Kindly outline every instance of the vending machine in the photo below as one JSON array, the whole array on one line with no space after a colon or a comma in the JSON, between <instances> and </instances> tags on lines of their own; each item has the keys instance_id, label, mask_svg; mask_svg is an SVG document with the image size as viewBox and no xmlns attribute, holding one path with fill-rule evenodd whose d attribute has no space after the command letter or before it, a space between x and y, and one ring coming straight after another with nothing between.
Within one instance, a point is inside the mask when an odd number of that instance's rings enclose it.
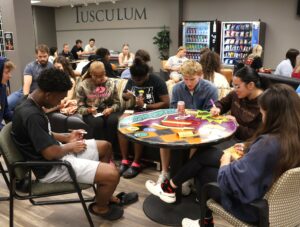
<instances>
[{"instance_id":1,"label":"vending machine","mask_svg":"<svg viewBox=\"0 0 300 227\"><path fill-rule=\"evenodd\" d=\"M182 41L183 41L182 45L186 47L187 51L186 57L190 59L199 60L200 58L200 50L204 48L208 48L219 53L220 33L220 22L216 20L214 21L186 21L182 23L183 27L183 37Z\"/></svg>"},{"instance_id":2,"label":"vending machine","mask_svg":"<svg viewBox=\"0 0 300 227\"><path fill-rule=\"evenodd\" d=\"M242 62L249 53L249 52L256 44L260 44L263 48L264 44L265 32L265 23L258 21L252 21L247 22L222 22L221 31L222 35L221 40L221 59L224 64L229 65L234 65L240 62Z\"/></svg>"}]
</instances>

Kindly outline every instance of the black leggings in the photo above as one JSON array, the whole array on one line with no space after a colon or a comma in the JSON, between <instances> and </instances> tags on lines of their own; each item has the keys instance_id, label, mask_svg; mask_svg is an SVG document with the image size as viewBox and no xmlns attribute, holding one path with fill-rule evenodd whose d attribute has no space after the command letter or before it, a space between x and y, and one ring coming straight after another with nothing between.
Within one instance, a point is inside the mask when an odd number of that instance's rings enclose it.
<instances>
[{"instance_id":1,"label":"black leggings","mask_svg":"<svg viewBox=\"0 0 300 227\"><path fill-rule=\"evenodd\" d=\"M231 146L237 142L235 139L233 139L224 142L212 147L199 148L197 151L176 174L172 179L173 183L176 185L180 185L189 179L190 179L200 174L201 174L203 168L208 167L219 168L220 164L220 158L221 158L223 154L223 150ZM214 181L217 181L216 180L214 176L208 176L207 179L215 179ZM211 182L210 180L206 183Z\"/></svg>"},{"instance_id":2,"label":"black leggings","mask_svg":"<svg viewBox=\"0 0 300 227\"><path fill-rule=\"evenodd\" d=\"M120 117L122 113L120 112L113 112L115 113L111 113L108 117L104 116L95 117L90 114L88 115L83 116L83 119L89 126L91 128L92 134L95 139L106 140L112 143L114 151L118 146L117 131L119 117Z\"/></svg>"}]
</instances>

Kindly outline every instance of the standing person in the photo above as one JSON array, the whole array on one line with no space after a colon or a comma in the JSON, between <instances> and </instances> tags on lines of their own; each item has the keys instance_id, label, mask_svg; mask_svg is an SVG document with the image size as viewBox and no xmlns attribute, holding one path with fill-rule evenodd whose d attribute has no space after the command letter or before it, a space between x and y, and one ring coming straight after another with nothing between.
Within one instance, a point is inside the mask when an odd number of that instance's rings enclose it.
<instances>
[{"instance_id":1,"label":"standing person","mask_svg":"<svg viewBox=\"0 0 300 227\"><path fill-rule=\"evenodd\" d=\"M177 108L178 101L184 101L185 105L185 108L189 109L200 110L211 110L212 106L211 100L218 101L218 93L216 87L211 83L206 80L201 79L202 72L202 68L200 64L193 60L187 60L182 64L181 68L181 72L183 76L183 81L176 84L173 88L172 92L172 96L170 106L172 108ZM165 179L169 179L169 166L171 153L170 149L164 148L160 148L160 154L162 167L162 171L156 183L157 184L163 183ZM149 184L154 183L153 181L149 182L145 185Z\"/></svg>"},{"instance_id":2,"label":"standing person","mask_svg":"<svg viewBox=\"0 0 300 227\"><path fill-rule=\"evenodd\" d=\"M95 54L95 53L97 49L97 47L95 45L95 40L96 39L92 38L88 41L90 42L85 46L84 52L85 50L86 54L92 55Z\"/></svg>"},{"instance_id":3,"label":"standing person","mask_svg":"<svg viewBox=\"0 0 300 227\"><path fill-rule=\"evenodd\" d=\"M139 49L135 54L135 58L141 58L144 62L149 63L151 59L150 56L150 54L146 51L142 49ZM121 77L123 79L130 79L131 77L130 69L128 69L130 68L126 69L122 72ZM153 70L151 66L150 68L150 72L151 74Z\"/></svg>"},{"instance_id":4,"label":"standing person","mask_svg":"<svg viewBox=\"0 0 300 227\"><path fill-rule=\"evenodd\" d=\"M286 171L300 166L300 144L299 140L300 130L300 100L296 93L290 86L282 84L276 84L265 91L259 99L259 104L262 117L262 125L256 133L252 140L244 146L240 153L245 153L241 159L233 161L231 153L224 153L220 160L220 168L213 180L218 182L221 191L210 195L213 199L222 204L225 210L226 210L241 220L248 223L256 224L259 219L257 210L250 206L252 202L263 198L274 182ZM185 218L182 222L182 227L200 227L200 220L193 220ZM205 222L209 226L213 226L212 213L207 207ZM204 166L199 173L199 177L202 177L208 167Z\"/></svg>"},{"instance_id":5,"label":"standing person","mask_svg":"<svg viewBox=\"0 0 300 227\"><path fill-rule=\"evenodd\" d=\"M213 116L226 113L230 110L231 115L227 115L228 118L237 121L238 127L232 140L225 141L207 149L198 150L171 180L166 179L162 184L156 184L152 181L147 181L146 184L147 189L153 194L159 196L164 202L172 203L176 201L175 192L175 188L190 179L196 176L203 166L209 166L215 169L219 168L219 161L223 153L223 150L236 144L247 140L252 137L261 123L261 115L258 103L258 99L262 93L260 78L257 72L252 68L246 66L237 71L233 78L234 91L230 92L226 97L215 103L215 107L212 107L210 111ZM207 179L211 179L215 172L211 174L207 174Z\"/></svg>"},{"instance_id":6,"label":"standing person","mask_svg":"<svg viewBox=\"0 0 300 227\"><path fill-rule=\"evenodd\" d=\"M296 64L296 58L299 54L300 53L299 50L295 49L289 49L286 54L286 59L282 61L278 64L274 73L274 74L283 76L287 77L291 77L291 75Z\"/></svg>"},{"instance_id":7,"label":"standing person","mask_svg":"<svg viewBox=\"0 0 300 227\"><path fill-rule=\"evenodd\" d=\"M166 70L170 72L170 79L168 83L175 83L179 82L182 78L182 76L180 72L180 67L184 62L188 60L188 58L186 58L186 48L182 46L180 46L177 51L177 54L169 58L166 63L164 67L165 69Z\"/></svg>"},{"instance_id":8,"label":"standing person","mask_svg":"<svg viewBox=\"0 0 300 227\"><path fill-rule=\"evenodd\" d=\"M113 79L107 77L103 63L99 61L95 61L91 63L89 70L84 77L81 83L78 84L76 92L76 98L78 102L78 113L83 115L83 120L89 125L92 130L94 138L99 139L104 139L110 141L113 145L117 145L117 129L119 116L121 115L120 108L120 102L116 85ZM114 150L118 149L114 146Z\"/></svg>"},{"instance_id":9,"label":"standing person","mask_svg":"<svg viewBox=\"0 0 300 227\"><path fill-rule=\"evenodd\" d=\"M49 56L48 61L51 63L53 63L54 59L58 57L57 48L58 47L51 47L49 51Z\"/></svg>"},{"instance_id":10,"label":"standing person","mask_svg":"<svg viewBox=\"0 0 300 227\"><path fill-rule=\"evenodd\" d=\"M32 92L29 97L16 108L12 125L12 139L19 151L23 154L25 159L29 161L34 161L38 160L43 161L60 160L64 160L69 162L73 168L77 179L79 183L92 184L97 184L96 198L95 202L89 205L89 211L94 214L108 220L115 220L123 217L123 209L118 206L108 205L119 182L119 175L117 169L109 163L112 153L111 148L111 144L106 141L88 140L83 140L83 135L82 130L75 130L68 134L64 133L55 133L51 131L50 123L41 107L50 108L59 104L61 100L65 97L72 84L69 77L62 70L52 68L42 71L38 79L38 88ZM33 171L37 179L44 183L63 182L72 182L67 169L60 166L34 167Z\"/></svg>"},{"instance_id":11,"label":"standing person","mask_svg":"<svg viewBox=\"0 0 300 227\"><path fill-rule=\"evenodd\" d=\"M48 69L53 67L52 62L51 64L48 60L49 56L49 50L48 46L44 44L41 44L36 47L35 51L36 55L36 60L26 65L23 75L23 88L22 88L8 96L8 102L9 110L14 110L14 109L20 100L25 96L29 95L33 90L37 88L37 80L41 71L45 69Z\"/></svg>"},{"instance_id":12,"label":"standing person","mask_svg":"<svg viewBox=\"0 0 300 227\"><path fill-rule=\"evenodd\" d=\"M129 48L129 44L123 44L122 48L122 52L120 53L118 57L119 65L121 67L130 67L132 65L134 58L134 54L130 52Z\"/></svg>"},{"instance_id":13,"label":"standing person","mask_svg":"<svg viewBox=\"0 0 300 227\"><path fill-rule=\"evenodd\" d=\"M167 88L165 83L162 79L157 76L153 74L149 74L149 68L148 64L139 58L135 58L132 66L130 67L131 79L129 79L123 92L123 99L126 101L132 99L135 103L135 110L140 111L160 109L169 107L169 97ZM143 146L140 144L134 143L134 159L130 166L128 158L128 147L129 143L127 139L123 135L119 133L119 144L122 157L121 165L119 170L121 175L125 178L133 178L137 176L141 170L141 166L140 162L142 151Z\"/></svg>"},{"instance_id":14,"label":"standing person","mask_svg":"<svg viewBox=\"0 0 300 227\"><path fill-rule=\"evenodd\" d=\"M75 45L72 47L71 52L75 60L77 60L85 53L82 47L82 40L78 39L77 41L76 39Z\"/></svg>"},{"instance_id":15,"label":"standing person","mask_svg":"<svg viewBox=\"0 0 300 227\"><path fill-rule=\"evenodd\" d=\"M203 73L203 79L210 81L217 87L218 91L218 95L219 99L220 99L226 96L230 91L230 86L227 80L224 75L220 74L221 66L220 56L216 53L212 51L208 50L202 54L200 60L200 64L202 65Z\"/></svg>"},{"instance_id":16,"label":"standing person","mask_svg":"<svg viewBox=\"0 0 300 227\"><path fill-rule=\"evenodd\" d=\"M9 60L3 57L0 57L0 78L1 82L0 87L0 131L3 127L3 120L7 121L11 121L13 116L13 112L9 110L8 106L7 97L7 84L9 80L11 77L11 73L15 66L12 61Z\"/></svg>"}]
</instances>

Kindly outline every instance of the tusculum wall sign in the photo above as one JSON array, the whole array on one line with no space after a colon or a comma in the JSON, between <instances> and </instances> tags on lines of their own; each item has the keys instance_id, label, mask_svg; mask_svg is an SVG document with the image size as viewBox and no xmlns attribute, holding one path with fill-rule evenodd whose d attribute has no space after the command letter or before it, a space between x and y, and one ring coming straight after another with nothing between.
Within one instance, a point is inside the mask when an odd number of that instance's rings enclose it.
<instances>
[{"instance_id":1,"label":"tusculum wall sign","mask_svg":"<svg viewBox=\"0 0 300 227\"><path fill-rule=\"evenodd\" d=\"M144 8L140 9L131 7L132 8L124 8L98 9L98 7L95 9L87 9L84 7L80 6L76 6L75 9L75 17L76 23L91 23L95 22L114 21L118 21L147 20L147 15L146 8Z\"/></svg>"}]
</instances>

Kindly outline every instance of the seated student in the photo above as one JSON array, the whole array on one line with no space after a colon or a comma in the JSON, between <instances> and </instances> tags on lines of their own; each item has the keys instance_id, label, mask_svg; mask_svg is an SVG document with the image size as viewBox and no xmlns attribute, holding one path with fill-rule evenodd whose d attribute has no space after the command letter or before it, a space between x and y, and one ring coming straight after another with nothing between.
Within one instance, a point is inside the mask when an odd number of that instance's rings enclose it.
<instances>
[{"instance_id":1,"label":"seated student","mask_svg":"<svg viewBox=\"0 0 300 227\"><path fill-rule=\"evenodd\" d=\"M72 165L79 183L93 184L97 184L96 201L89 205L89 211L94 214L109 220L115 220L123 217L123 210L120 206L109 205L109 201L119 202L117 198L111 196L119 182L119 174L114 165L109 164L112 154L111 145L108 141L87 140L83 140L82 130L75 130L68 134L64 133L55 133L51 131L50 123L42 109L42 107L50 108L59 104L61 100L67 95L67 91L71 88L72 84L69 77L63 71L53 68L42 71L38 79L38 88L34 90L30 96L16 108L12 125L12 138L18 150L24 155L25 159L30 161L37 160L45 161L56 160L66 160ZM71 180L67 169L59 166L50 167L34 167L33 172L38 180L45 183L60 182L70 182Z\"/></svg>"},{"instance_id":2,"label":"seated student","mask_svg":"<svg viewBox=\"0 0 300 227\"><path fill-rule=\"evenodd\" d=\"M221 65L220 56L216 53L214 51L206 50L201 56L200 61L199 61L202 66L203 72L203 79L210 81L217 87L218 91L218 95L219 99L220 99L226 96L230 91L230 87L228 82L224 75L220 74Z\"/></svg>"},{"instance_id":3,"label":"seated student","mask_svg":"<svg viewBox=\"0 0 300 227\"><path fill-rule=\"evenodd\" d=\"M54 59L57 58L58 54L57 51L58 51L57 47L51 47L49 50L49 56L48 61L53 64Z\"/></svg>"},{"instance_id":4,"label":"seated student","mask_svg":"<svg viewBox=\"0 0 300 227\"><path fill-rule=\"evenodd\" d=\"M173 88L172 93L172 97L170 105L171 108L177 108L178 101L185 101L185 108L189 109L204 110L209 110L212 106L210 100L218 101L218 95L217 88L210 83L206 80L201 79L202 72L202 68L200 64L193 60L187 60L182 64L180 72L182 73L183 77L183 81L176 84ZM169 172L168 170L171 156L170 149L165 148L161 148L160 151L161 161L162 167L162 171L160 175L156 184L159 184L163 183L165 179L169 179ZM147 185L153 183L153 181L148 181Z\"/></svg>"},{"instance_id":5,"label":"seated student","mask_svg":"<svg viewBox=\"0 0 300 227\"><path fill-rule=\"evenodd\" d=\"M245 59L244 64L253 68L258 72L263 71L263 64L261 56L262 55L263 49L261 45L257 44L253 47L253 48L249 54Z\"/></svg>"},{"instance_id":6,"label":"seated student","mask_svg":"<svg viewBox=\"0 0 300 227\"><path fill-rule=\"evenodd\" d=\"M151 61L150 56L148 52L142 49L140 49L135 53L135 57L141 58L143 61L147 63ZM130 79L131 77L130 69L128 69L130 68L126 69L122 72L121 77L123 79ZM151 66L150 71L151 74L153 70Z\"/></svg>"},{"instance_id":7,"label":"seated student","mask_svg":"<svg viewBox=\"0 0 300 227\"><path fill-rule=\"evenodd\" d=\"M287 77L291 77L291 75L296 64L296 58L299 54L299 50L295 49L289 49L286 54L286 59L282 61L278 64L274 73L276 75L284 76Z\"/></svg>"},{"instance_id":8,"label":"seated student","mask_svg":"<svg viewBox=\"0 0 300 227\"><path fill-rule=\"evenodd\" d=\"M132 65L134 58L134 54L130 52L129 48L129 44L123 44L122 48L122 52L119 54L118 58L119 66L122 67L130 67Z\"/></svg>"},{"instance_id":9,"label":"seated student","mask_svg":"<svg viewBox=\"0 0 300 227\"><path fill-rule=\"evenodd\" d=\"M170 72L170 80L166 83L173 83L173 84L178 82L182 79L182 75L180 73L180 66L187 60L189 60L186 57L186 48L182 46L180 46L177 51L177 54L173 56L170 57L167 61L164 67L165 69L166 70Z\"/></svg>"},{"instance_id":10,"label":"seated student","mask_svg":"<svg viewBox=\"0 0 300 227\"><path fill-rule=\"evenodd\" d=\"M157 109L168 108L169 104L169 97L167 88L165 83L162 79L157 76L153 74L149 74L149 68L148 64L139 58L135 58L133 64L130 68L131 75L131 79L129 79L123 92L123 99L127 101L127 100L132 99L135 103L135 111L153 110ZM140 144L134 143L134 160L131 165L128 159L128 148L129 142L124 136L119 133L119 141L120 149L122 156L122 160L121 165L119 170L121 175L125 178L132 178L138 175L141 170L140 159L142 154L142 150L143 146Z\"/></svg>"},{"instance_id":11,"label":"seated student","mask_svg":"<svg viewBox=\"0 0 300 227\"><path fill-rule=\"evenodd\" d=\"M8 96L8 102L9 110L14 110L14 109L18 103L22 100L23 96L26 96L30 94L33 90L37 88L37 79L39 75L42 70L51 68L54 66L48 61L49 53L49 48L45 44L41 44L36 47L35 51L36 55L36 60L27 64L24 70L23 77L23 87L20 89L14 92Z\"/></svg>"},{"instance_id":12,"label":"seated student","mask_svg":"<svg viewBox=\"0 0 300 227\"><path fill-rule=\"evenodd\" d=\"M120 102L115 82L112 79L107 77L103 63L99 61L93 61L87 73L77 87L76 94L76 98L78 102L78 113L83 115L83 119L91 128L93 132L93 137L96 139L103 139L107 140L111 142L115 145L117 144L117 131L118 119L121 114L120 109ZM100 114L99 116L95 114Z\"/></svg>"},{"instance_id":13,"label":"seated student","mask_svg":"<svg viewBox=\"0 0 300 227\"><path fill-rule=\"evenodd\" d=\"M85 46L84 50L85 54L91 55L95 54L95 53L97 49L97 47L95 45L95 40L96 39L93 38L89 39L89 43Z\"/></svg>"},{"instance_id":14,"label":"seated student","mask_svg":"<svg viewBox=\"0 0 300 227\"><path fill-rule=\"evenodd\" d=\"M96 50L96 54L94 55L89 56L89 61L90 61L87 65L83 67L81 74L84 75L86 71L87 71L90 66L90 64L94 61L100 61L104 64L106 73L107 76L111 78L117 78L117 73L114 71L110 62L110 53L108 49L104 48L99 48Z\"/></svg>"},{"instance_id":15,"label":"seated student","mask_svg":"<svg viewBox=\"0 0 300 227\"><path fill-rule=\"evenodd\" d=\"M15 67L15 66L12 61L9 60L3 57L0 57L0 82L1 80L0 89L0 131L3 127L3 120L7 121L11 121L13 116L13 112L8 109L7 96L7 84L8 82L11 77L11 72Z\"/></svg>"},{"instance_id":16,"label":"seated student","mask_svg":"<svg viewBox=\"0 0 300 227\"><path fill-rule=\"evenodd\" d=\"M300 143L299 139L300 129L300 100L296 93L290 86L282 84L276 84L264 92L259 99L259 104L262 117L262 125L256 133L252 140L246 145L241 153L245 153L241 159L232 162L231 153L224 153L220 160L220 168L218 172L211 181L217 181L220 187L221 192L210 195L213 199L222 204L225 209L241 220L255 225L259 219L257 211L252 207L248 205L254 201L262 198L276 180L286 171L293 168L300 167ZM182 222L182 227L200 227L199 220L192 220L185 218ZM212 212L207 208L205 221L208 226L213 226L212 217ZM200 176L205 173L205 165L199 172Z\"/></svg>"},{"instance_id":17,"label":"seated student","mask_svg":"<svg viewBox=\"0 0 300 227\"><path fill-rule=\"evenodd\" d=\"M233 80L234 90L221 100L215 103L215 107L211 107L211 114L214 115L223 114L230 111L232 115L227 115L228 118L233 119L238 123L238 127L234 137L228 141L225 141L208 149L199 149L192 157L171 180L165 179L164 183L160 184L156 184L152 181L147 181L146 184L147 188L152 194L157 195L164 201L172 203L176 201L175 192L174 188L186 181L196 176L201 169L203 164L212 167L218 168L220 158L223 154L223 150L235 144L246 140L253 136L254 133L261 123L261 116L258 101L259 97L262 93L259 76L256 71L252 68L245 66L234 74ZM172 185L171 190L165 190L170 184Z\"/></svg>"}]
</instances>

